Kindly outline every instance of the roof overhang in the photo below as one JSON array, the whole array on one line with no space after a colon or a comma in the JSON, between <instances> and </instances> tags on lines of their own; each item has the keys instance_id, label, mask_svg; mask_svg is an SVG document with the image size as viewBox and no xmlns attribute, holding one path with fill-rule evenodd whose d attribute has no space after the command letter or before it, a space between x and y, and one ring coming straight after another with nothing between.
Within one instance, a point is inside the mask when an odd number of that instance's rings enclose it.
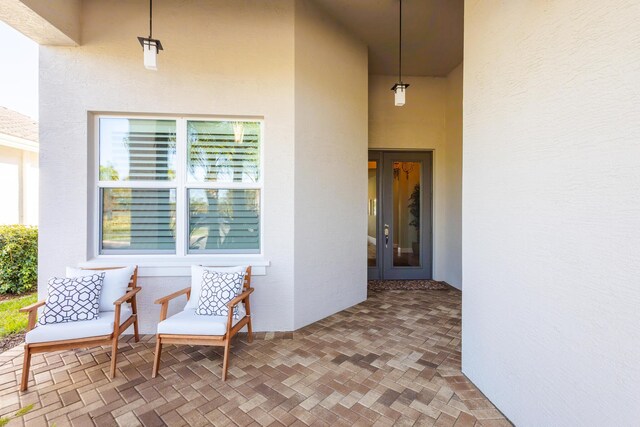
<instances>
[{"instance_id":1,"label":"roof overhang","mask_svg":"<svg viewBox=\"0 0 640 427\"><path fill-rule=\"evenodd\" d=\"M39 152L39 144L36 142L10 135L0 133L0 146L8 147L17 149L25 151L35 152Z\"/></svg>"},{"instance_id":2,"label":"roof overhang","mask_svg":"<svg viewBox=\"0 0 640 427\"><path fill-rule=\"evenodd\" d=\"M67 46L76 46L80 44L80 24L81 0L2 0L0 7L0 19L36 42L42 45Z\"/></svg>"}]
</instances>

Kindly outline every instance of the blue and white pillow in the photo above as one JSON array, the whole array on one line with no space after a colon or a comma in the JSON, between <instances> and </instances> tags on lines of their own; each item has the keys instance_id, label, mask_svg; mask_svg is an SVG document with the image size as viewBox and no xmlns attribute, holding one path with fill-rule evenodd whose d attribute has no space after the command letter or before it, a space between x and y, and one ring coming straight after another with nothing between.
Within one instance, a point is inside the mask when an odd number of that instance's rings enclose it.
<instances>
[{"instance_id":1,"label":"blue and white pillow","mask_svg":"<svg viewBox=\"0 0 640 427\"><path fill-rule=\"evenodd\" d=\"M203 272L202 286L196 310L196 314L200 315L217 316L228 316L229 312L228 303L235 297L240 294L243 286L245 273L240 273L236 272L230 273L223 273L208 271ZM233 317L238 318L238 305L234 307Z\"/></svg>"},{"instance_id":2,"label":"blue and white pillow","mask_svg":"<svg viewBox=\"0 0 640 427\"><path fill-rule=\"evenodd\" d=\"M42 315L39 318L38 323L42 325L80 321L92 320L97 318L99 314L99 301L105 273L100 273L81 277L69 278L51 278L48 283L48 294Z\"/></svg>"}]
</instances>

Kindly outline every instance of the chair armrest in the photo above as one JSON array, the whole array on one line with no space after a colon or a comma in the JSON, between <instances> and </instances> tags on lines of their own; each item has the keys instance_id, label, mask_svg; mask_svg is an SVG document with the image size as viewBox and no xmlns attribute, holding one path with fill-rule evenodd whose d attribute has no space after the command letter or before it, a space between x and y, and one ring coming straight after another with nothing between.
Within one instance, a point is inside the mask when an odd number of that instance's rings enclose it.
<instances>
[{"instance_id":1,"label":"chair armrest","mask_svg":"<svg viewBox=\"0 0 640 427\"><path fill-rule=\"evenodd\" d=\"M19 309L19 312L28 312L28 319L27 332L31 331L35 327L37 319L37 309L45 304L46 301L42 300L35 303L25 307Z\"/></svg>"},{"instance_id":2,"label":"chair armrest","mask_svg":"<svg viewBox=\"0 0 640 427\"><path fill-rule=\"evenodd\" d=\"M42 300L35 303L25 307L19 309L19 312L29 312L37 309L45 304L45 300Z\"/></svg>"},{"instance_id":3,"label":"chair armrest","mask_svg":"<svg viewBox=\"0 0 640 427\"><path fill-rule=\"evenodd\" d=\"M233 322L233 317L234 307L241 302L248 299L249 295L254 292L254 288L249 288L234 298L227 304L229 309L228 311L227 328L227 336L230 336L232 328Z\"/></svg>"},{"instance_id":4,"label":"chair armrest","mask_svg":"<svg viewBox=\"0 0 640 427\"><path fill-rule=\"evenodd\" d=\"M153 303L158 304L163 304L183 294L187 294L187 299L189 299L190 295L191 288L187 286L187 288L182 289L164 297L158 299Z\"/></svg>"},{"instance_id":5,"label":"chair armrest","mask_svg":"<svg viewBox=\"0 0 640 427\"><path fill-rule=\"evenodd\" d=\"M245 291L237 296L228 303L228 306L230 310L236 305L241 302L245 300L254 290L254 288L250 288Z\"/></svg>"},{"instance_id":6,"label":"chair armrest","mask_svg":"<svg viewBox=\"0 0 640 427\"><path fill-rule=\"evenodd\" d=\"M128 301L140 291L141 291L141 287L136 287L128 292L120 298L114 302L114 305L120 305Z\"/></svg>"},{"instance_id":7,"label":"chair armrest","mask_svg":"<svg viewBox=\"0 0 640 427\"><path fill-rule=\"evenodd\" d=\"M169 301L183 294L186 294L187 300L190 298L191 288L192 287L188 287L161 298L158 299L153 303L157 304L161 304L160 321L162 321L166 319L168 311L168 305Z\"/></svg>"}]
</instances>

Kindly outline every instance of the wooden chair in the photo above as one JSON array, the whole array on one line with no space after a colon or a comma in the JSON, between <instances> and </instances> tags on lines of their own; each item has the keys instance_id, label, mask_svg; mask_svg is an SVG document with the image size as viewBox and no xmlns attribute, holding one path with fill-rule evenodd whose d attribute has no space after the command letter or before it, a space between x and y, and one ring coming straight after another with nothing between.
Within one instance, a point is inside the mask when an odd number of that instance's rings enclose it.
<instances>
[{"instance_id":1,"label":"wooden chair","mask_svg":"<svg viewBox=\"0 0 640 427\"><path fill-rule=\"evenodd\" d=\"M20 390L23 391L27 390L30 365L32 354L79 348L86 348L111 344L112 350L110 373L111 378L115 378L118 346L118 338L127 328L133 324L135 341L139 341L136 295L141 289L137 284L137 265L129 281L129 287L125 295L114 301L114 312L100 312L98 319L88 321L36 326L37 314L37 309L45 304L43 300L21 309L20 312L28 312L28 320L27 333L38 331L38 336L32 340L26 337L21 385ZM69 339L47 340L64 329L64 334L74 337ZM108 267L106 268L88 268L84 270L113 270L125 267ZM112 328L109 334L91 335L97 331L102 332ZM131 303L131 310L122 307L123 303ZM124 315L122 320L120 315Z\"/></svg>"},{"instance_id":2,"label":"wooden chair","mask_svg":"<svg viewBox=\"0 0 640 427\"><path fill-rule=\"evenodd\" d=\"M227 317L217 316L206 316L196 315L194 309L186 309L167 319L167 314L169 301L184 294L189 301L191 294L191 286L159 299L154 302L161 305L160 321L156 338L155 358L152 373L153 379L157 376L160 365L161 352L163 344L177 344L215 346L224 346L224 353L222 375L222 380L226 381L228 365L230 344L231 340L243 327L247 326L248 332L248 342L252 343L252 329L249 296L255 290L250 287L251 281L251 266L246 269L242 292L228 303L229 313ZM244 304L244 311L240 305L240 314L237 320L233 318L234 307L240 303Z\"/></svg>"}]
</instances>

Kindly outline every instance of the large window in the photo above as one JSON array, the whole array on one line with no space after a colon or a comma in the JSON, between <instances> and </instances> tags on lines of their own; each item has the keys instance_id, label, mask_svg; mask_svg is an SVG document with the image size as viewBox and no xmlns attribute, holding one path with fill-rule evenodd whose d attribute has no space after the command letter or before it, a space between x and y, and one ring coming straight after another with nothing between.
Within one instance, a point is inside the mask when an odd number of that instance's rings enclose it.
<instances>
[{"instance_id":1,"label":"large window","mask_svg":"<svg viewBox=\"0 0 640 427\"><path fill-rule=\"evenodd\" d=\"M99 206L99 252L103 254L153 254L260 253L260 208L262 181L261 158L261 121L208 120L176 118L130 118L100 115L97 119L99 152L98 188Z\"/></svg>"}]
</instances>

